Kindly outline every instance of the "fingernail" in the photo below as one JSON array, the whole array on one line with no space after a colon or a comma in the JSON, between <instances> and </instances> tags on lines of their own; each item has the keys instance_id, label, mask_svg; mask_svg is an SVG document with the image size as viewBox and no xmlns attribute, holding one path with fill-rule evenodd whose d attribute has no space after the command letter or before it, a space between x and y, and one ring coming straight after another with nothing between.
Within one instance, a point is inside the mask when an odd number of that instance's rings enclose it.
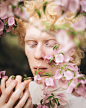
<instances>
[{"instance_id":1,"label":"fingernail","mask_svg":"<svg viewBox=\"0 0 86 108\"><path fill-rule=\"evenodd\" d=\"M21 85L25 87L25 83L21 83L23 84Z\"/></svg>"}]
</instances>

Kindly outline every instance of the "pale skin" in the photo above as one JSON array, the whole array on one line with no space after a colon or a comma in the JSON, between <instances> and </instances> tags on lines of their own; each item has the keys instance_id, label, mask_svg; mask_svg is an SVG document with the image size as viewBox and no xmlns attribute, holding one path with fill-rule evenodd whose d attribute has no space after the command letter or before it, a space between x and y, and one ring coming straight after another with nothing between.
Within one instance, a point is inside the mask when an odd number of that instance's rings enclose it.
<instances>
[{"instance_id":1,"label":"pale skin","mask_svg":"<svg viewBox=\"0 0 86 108\"><path fill-rule=\"evenodd\" d=\"M44 61L44 56L49 54L52 55L53 55L53 48L57 43L55 37L52 36L44 32L42 32L36 28L32 26L28 27L30 28L27 28L26 32L25 41L25 53L28 59L28 61L30 65L31 70L34 76L35 76L35 72L37 69L38 68L42 70L43 72L47 72L48 73L52 71L53 73L54 75L56 71L56 68L51 66L52 65L47 64L45 60ZM13 108L13 107L18 99L19 99L19 101L15 107L16 108L33 108L32 101L30 94L30 92L26 89L30 81L26 81L22 82L22 78L21 76L17 76L15 80L12 80L10 76L9 80L8 77L3 78L1 82L1 91L2 93L0 97L0 108ZM45 77L40 77L43 79L46 77L44 76ZM12 90L15 88L15 91ZM25 90L24 94L23 91L23 90Z\"/></svg>"}]
</instances>

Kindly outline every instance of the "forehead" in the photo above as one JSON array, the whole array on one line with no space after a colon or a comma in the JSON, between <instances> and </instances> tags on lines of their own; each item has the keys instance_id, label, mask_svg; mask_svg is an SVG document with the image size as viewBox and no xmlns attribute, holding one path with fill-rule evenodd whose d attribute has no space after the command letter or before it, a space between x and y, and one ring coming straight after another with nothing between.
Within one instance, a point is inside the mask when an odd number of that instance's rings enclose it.
<instances>
[{"instance_id":1,"label":"forehead","mask_svg":"<svg viewBox=\"0 0 86 108\"><path fill-rule=\"evenodd\" d=\"M25 40L30 39L39 39L46 40L51 39L55 39L55 37L47 33L40 30L39 29L32 26L30 26L26 29L26 33Z\"/></svg>"}]
</instances>

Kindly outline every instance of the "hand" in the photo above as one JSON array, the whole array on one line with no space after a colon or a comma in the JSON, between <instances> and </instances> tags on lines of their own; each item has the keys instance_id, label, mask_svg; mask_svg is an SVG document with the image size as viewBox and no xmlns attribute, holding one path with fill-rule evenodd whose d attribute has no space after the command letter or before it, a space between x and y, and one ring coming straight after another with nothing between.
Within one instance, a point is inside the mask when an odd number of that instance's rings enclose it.
<instances>
[{"instance_id":1,"label":"hand","mask_svg":"<svg viewBox=\"0 0 86 108\"><path fill-rule=\"evenodd\" d=\"M11 80L11 76L9 79L6 77L2 79L1 84L1 88L2 94L0 98L0 108L14 108L13 106L15 105L15 108L22 108L22 107L25 108L32 108L33 107L31 97L30 99L30 94L28 90L26 90L26 88L30 81L25 81L21 83L21 80L20 82L21 78L19 77L18 76L15 80ZM14 87L16 90L13 92ZM23 95L23 93L24 89L25 91ZM22 95L22 98L19 97ZM18 102L18 103L15 102L19 101ZM20 78L20 81L19 79Z\"/></svg>"}]
</instances>

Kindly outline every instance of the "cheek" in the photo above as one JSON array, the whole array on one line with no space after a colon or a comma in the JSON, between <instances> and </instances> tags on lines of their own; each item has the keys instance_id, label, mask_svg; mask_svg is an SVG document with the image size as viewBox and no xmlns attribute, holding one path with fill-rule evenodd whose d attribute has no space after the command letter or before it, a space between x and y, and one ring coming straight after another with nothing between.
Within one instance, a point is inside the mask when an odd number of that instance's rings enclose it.
<instances>
[{"instance_id":1,"label":"cheek","mask_svg":"<svg viewBox=\"0 0 86 108\"><path fill-rule=\"evenodd\" d=\"M46 48L44 49L46 53L46 55L50 54L48 55L53 55L53 48Z\"/></svg>"}]
</instances>

